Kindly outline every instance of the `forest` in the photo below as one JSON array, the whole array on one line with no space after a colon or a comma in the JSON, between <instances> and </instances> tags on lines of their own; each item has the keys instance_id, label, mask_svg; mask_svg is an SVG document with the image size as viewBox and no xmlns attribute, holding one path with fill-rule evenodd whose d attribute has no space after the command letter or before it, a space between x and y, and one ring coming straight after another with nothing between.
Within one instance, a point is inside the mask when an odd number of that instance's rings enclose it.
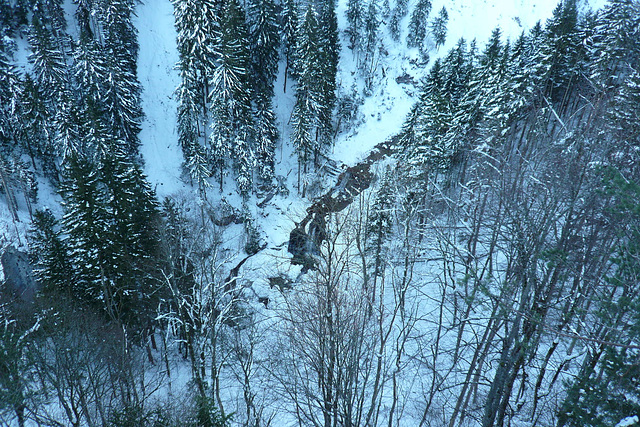
<instances>
[{"instance_id":1,"label":"forest","mask_svg":"<svg viewBox=\"0 0 640 427\"><path fill-rule=\"evenodd\" d=\"M171 0L179 85L173 91L175 134L166 137L182 153L180 182L189 190L161 196L146 175L144 128L151 111L144 108L139 53L140 0L0 0L0 202L3 213L0 244L4 280L0 284L0 424L8 426L225 427L505 426L640 426L640 0L611 0L595 11L578 0L561 0L549 18L508 39L497 26L487 41L447 38L455 1L401 0ZM366 98L376 102L391 80L415 99L397 133L380 141L352 165L334 156L335 141L370 120L363 111ZM406 55L419 75L391 75L391 46ZM343 74L350 74L355 83L347 88Z\"/></svg>"}]
</instances>

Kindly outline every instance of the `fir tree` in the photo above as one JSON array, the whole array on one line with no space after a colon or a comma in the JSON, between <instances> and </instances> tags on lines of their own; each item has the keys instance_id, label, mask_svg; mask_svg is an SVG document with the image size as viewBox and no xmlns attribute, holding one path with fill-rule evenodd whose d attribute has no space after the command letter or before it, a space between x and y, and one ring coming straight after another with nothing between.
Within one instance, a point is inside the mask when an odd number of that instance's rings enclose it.
<instances>
[{"instance_id":1,"label":"fir tree","mask_svg":"<svg viewBox=\"0 0 640 427\"><path fill-rule=\"evenodd\" d=\"M328 148L333 142L333 114L336 103L336 82L340 47L339 43L337 17L335 13L336 5L335 0L325 0L322 4L319 19L319 53L320 69L321 73L319 79L320 103L318 113L318 139L323 148Z\"/></svg>"},{"instance_id":2,"label":"fir tree","mask_svg":"<svg viewBox=\"0 0 640 427\"><path fill-rule=\"evenodd\" d=\"M256 159L259 176L264 186L270 186L274 176L274 164L275 148L278 136L272 104L272 100L274 93L274 83L277 73L280 37L277 22L276 4L271 0L253 0L250 4L249 10L251 18L250 33L250 44L254 101L255 101Z\"/></svg>"},{"instance_id":3,"label":"fir tree","mask_svg":"<svg viewBox=\"0 0 640 427\"><path fill-rule=\"evenodd\" d=\"M376 52L379 46L379 39L378 32L380 24L378 1L376 0L371 0L368 6L364 23L363 53L364 54L359 64L365 75L365 87L367 92L371 92L373 83L373 76L376 66L377 57L376 56Z\"/></svg>"},{"instance_id":4,"label":"fir tree","mask_svg":"<svg viewBox=\"0 0 640 427\"><path fill-rule=\"evenodd\" d=\"M85 37L81 37L74 52L74 76L80 92L80 97L84 103L90 98L95 102L99 102L102 98L102 95L110 73L107 59L104 52L98 43Z\"/></svg>"},{"instance_id":5,"label":"fir tree","mask_svg":"<svg viewBox=\"0 0 640 427\"><path fill-rule=\"evenodd\" d=\"M22 113L20 117L22 133L20 141L31 158L34 169L36 168L35 161L36 158L41 159L43 163L43 170L55 183L57 179L56 156L56 149L54 143L55 132L51 122L50 112L45 104L43 95L28 73L23 82L23 87L21 101Z\"/></svg>"},{"instance_id":6,"label":"fir tree","mask_svg":"<svg viewBox=\"0 0 640 427\"><path fill-rule=\"evenodd\" d=\"M281 37L285 60L284 92L286 92L287 84L287 78L290 76L296 77L295 68L295 55L297 44L298 12L298 4L296 0L284 0L280 14L280 19Z\"/></svg>"},{"instance_id":7,"label":"fir tree","mask_svg":"<svg viewBox=\"0 0 640 427\"><path fill-rule=\"evenodd\" d=\"M359 51L362 47L362 35L365 17L365 11L362 4L364 2L357 0L348 0L346 13L348 26L347 25L346 33L348 34L350 43L349 48L355 51Z\"/></svg>"},{"instance_id":8,"label":"fir tree","mask_svg":"<svg viewBox=\"0 0 640 427\"><path fill-rule=\"evenodd\" d=\"M33 70L35 79L42 91L54 105L58 102L67 87L69 83L69 79L67 67L64 56L55 43L51 32L45 27L40 22L37 18L33 18L29 36L29 41L32 51L28 59L33 63Z\"/></svg>"},{"instance_id":9,"label":"fir tree","mask_svg":"<svg viewBox=\"0 0 640 427\"><path fill-rule=\"evenodd\" d=\"M416 47L422 49L426 34L426 28L429 15L431 11L432 5L430 0L419 0L414 9L411 15L407 38L407 46L412 48Z\"/></svg>"},{"instance_id":10,"label":"fir tree","mask_svg":"<svg viewBox=\"0 0 640 427\"><path fill-rule=\"evenodd\" d=\"M108 59L107 70L107 79L102 97L104 105L104 120L111 134L125 144L124 150L132 156L137 156L140 142L138 136L141 129L141 122L143 115L140 96L141 88L137 79L127 66L128 60L117 56L112 56Z\"/></svg>"},{"instance_id":11,"label":"fir tree","mask_svg":"<svg viewBox=\"0 0 640 427\"><path fill-rule=\"evenodd\" d=\"M594 58L591 68L591 75L594 81L602 86L607 87L622 79L633 69L637 70L640 54L640 35L637 30L640 25L640 4L633 0L609 0L606 6L598 15L596 19L595 32L591 53Z\"/></svg>"},{"instance_id":12,"label":"fir tree","mask_svg":"<svg viewBox=\"0 0 640 427\"><path fill-rule=\"evenodd\" d=\"M42 287L42 291L46 294L53 293L59 296L71 297L72 286L74 278L70 263L68 249L62 235L59 223L50 210L38 210L34 213L32 228L30 235L30 252L36 267L34 271L36 278Z\"/></svg>"},{"instance_id":13,"label":"fir tree","mask_svg":"<svg viewBox=\"0 0 640 427\"><path fill-rule=\"evenodd\" d=\"M68 158L62 194L65 212L62 221L62 232L66 237L66 243L73 272L73 297L100 308L110 320L136 329L147 326L159 291L158 260L159 244L158 240L159 212L154 197L139 168L123 151L116 148L99 159L76 156Z\"/></svg>"},{"instance_id":14,"label":"fir tree","mask_svg":"<svg viewBox=\"0 0 640 427\"><path fill-rule=\"evenodd\" d=\"M113 58L117 58L119 71L131 75L133 79L137 79L137 63L139 47L137 39L137 32L131 20L134 14L135 0L113 0L100 4L97 14L101 23L102 29L102 37L105 48Z\"/></svg>"},{"instance_id":15,"label":"fir tree","mask_svg":"<svg viewBox=\"0 0 640 427\"><path fill-rule=\"evenodd\" d=\"M211 104L211 115L213 132L211 138L211 149L214 160L220 168L221 179L224 172L222 168L224 160L229 154L233 159L233 164L241 193L246 196L252 185L252 170L255 152L252 143L251 129L253 125L251 114L251 91L249 83L249 74L250 60L248 48L247 31L244 14L237 0L226 0L223 6L218 58L212 81Z\"/></svg>"},{"instance_id":16,"label":"fir tree","mask_svg":"<svg viewBox=\"0 0 640 427\"><path fill-rule=\"evenodd\" d=\"M408 11L408 0L397 0L396 5L393 10L391 16L389 27L392 38L396 42L400 41L400 21L407 15Z\"/></svg>"},{"instance_id":17,"label":"fir tree","mask_svg":"<svg viewBox=\"0 0 640 427\"><path fill-rule=\"evenodd\" d=\"M446 40L448 19L448 13L445 7L443 6L438 15L433 21L431 27L432 34L434 39L436 48L438 48L444 44Z\"/></svg>"},{"instance_id":18,"label":"fir tree","mask_svg":"<svg viewBox=\"0 0 640 427\"><path fill-rule=\"evenodd\" d=\"M558 414L558 427L587 425L601 427L615 425L624 418L640 413L640 351L637 344L640 337L640 229L640 184L627 173L623 174L613 168L606 168L604 175L604 183L607 192L615 197L610 212L615 220L625 224L620 245L612 256L611 261L615 267L614 272L606 279L606 286L602 286L594 297L597 306L590 310L598 327L595 331L596 337L570 387Z\"/></svg>"},{"instance_id":19,"label":"fir tree","mask_svg":"<svg viewBox=\"0 0 640 427\"><path fill-rule=\"evenodd\" d=\"M65 213L62 219L63 230L67 237L67 243L73 270L72 293L75 298L103 307L115 316L113 312L115 308L112 297L111 284L106 276L105 265L111 261L105 252L105 236L109 223L108 211L106 205L106 195L103 187L99 180L99 176L95 163L79 156L68 157L66 165L62 190Z\"/></svg>"},{"instance_id":20,"label":"fir tree","mask_svg":"<svg viewBox=\"0 0 640 427\"><path fill-rule=\"evenodd\" d=\"M316 138L311 134L317 125L317 119L322 101L322 95L319 91L319 83L318 79L321 74L319 28L317 13L313 5L309 4L302 20L298 33L297 58L298 62L297 67L301 71L296 89L296 101L292 117L293 137L293 143L306 173L307 163L319 149Z\"/></svg>"},{"instance_id":21,"label":"fir tree","mask_svg":"<svg viewBox=\"0 0 640 427\"><path fill-rule=\"evenodd\" d=\"M561 101L570 90L578 69L578 51L580 44L577 28L578 24L578 14L575 0L569 0L558 5L554 11L553 16L547 23L545 30L546 40L544 47L545 59L549 66L547 87L545 91L550 98L555 101Z\"/></svg>"}]
</instances>

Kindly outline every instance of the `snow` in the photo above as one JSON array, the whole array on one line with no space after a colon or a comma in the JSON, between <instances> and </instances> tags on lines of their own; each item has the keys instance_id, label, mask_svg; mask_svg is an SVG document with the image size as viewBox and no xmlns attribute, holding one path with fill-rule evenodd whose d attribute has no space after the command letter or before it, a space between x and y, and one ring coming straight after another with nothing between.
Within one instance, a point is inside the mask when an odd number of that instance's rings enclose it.
<instances>
[{"instance_id":1,"label":"snow","mask_svg":"<svg viewBox=\"0 0 640 427\"><path fill-rule=\"evenodd\" d=\"M141 153L145 161L145 169L149 182L161 198L178 192L188 187L180 180L183 158L176 130L176 116L177 106L175 92L180 80L178 72L175 68L178 60L174 22L173 6L169 0L149 0L139 6L134 24L138 30L140 48L138 67L138 76L143 88L142 95L142 106L146 116L139 136L142 142Z\"/></svg>"},{"instance_id":2,"label":"snow","mask_svg":"<svg viewBox=\"0 0 640 427\"><path fill-rule=\"evenodd\" d=\"M639 423L640 422L640 418L637 416L632 416L626 418L622 420L617 424L616 423L616 427L628 427Z\"/></svg>"}]
</instances>

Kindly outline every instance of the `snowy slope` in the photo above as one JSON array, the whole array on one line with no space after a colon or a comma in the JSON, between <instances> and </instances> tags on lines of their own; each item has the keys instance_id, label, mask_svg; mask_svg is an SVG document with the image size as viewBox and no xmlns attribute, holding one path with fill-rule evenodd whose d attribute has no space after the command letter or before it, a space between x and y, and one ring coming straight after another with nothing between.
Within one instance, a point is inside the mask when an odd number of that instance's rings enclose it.
<instances>
[{"instance_id":1,"label":"snowy slope","mask_svg":"<svg viewBox=\"0 0 640 427\"><path fill-rule=\"evenodd\" d=\"M173 6L169 0L146 1L138 7L136 21L134 22L139 32L140 49L138 67L138 75L143 88L142 97L142 106L146 116L140 136L142 142L141 153L144 159L148 178L160 197L169 195L187 187L180 181L181 167L183 160L181 149L178 144L176 128L176 116L177 106L174 94L180 80L175 65L178 61L178 55L176 47L176 33L174 25Z\"/></svg>"},{"instance_id":2,"label":"snowy slope","mask_svg":"<svg viewBox=\"0 0 640 427\"><path fill-rule=\"evenodd\" d=\"M334 157L345 164L351 165L362 159L371 148L399 131L406 116L416 99L417 87L398 84L395 79L407 72L417 83L425 74L429 67L419 67L410 62L418 56L417 49L407 49L405 44L408 23L415 1L409 1L409 13L401 23L401 35L399 44L392 40L386 28L381 31L383 46L390 54L381 60L381 67L385 69L386 77L381 79L374 95L366 99L361 109L365 122L355 133L340 136L336 142ZM478 0L434 0L429 20L433 18L443 6L447 9L449 17L447 41L440 49L429 52L431 60L445 55L462 37L468 42L476 38L479 48L488 40L494 28L499 27L504 38L514 39L531 28L539 21L543 22L552 16L553 11L558 4L557 0ZM353 83L353 72L355 67L352 53L347 49L343 34L339 81L348 89ZM339 1L338 10L339 25L343 30L346 26L346 8L347 0ZM583 0L580 5L584 9L598 9L604 5L605 0ZM363 82L356 82L361 88Z\"/></svg>"}]
</instances>

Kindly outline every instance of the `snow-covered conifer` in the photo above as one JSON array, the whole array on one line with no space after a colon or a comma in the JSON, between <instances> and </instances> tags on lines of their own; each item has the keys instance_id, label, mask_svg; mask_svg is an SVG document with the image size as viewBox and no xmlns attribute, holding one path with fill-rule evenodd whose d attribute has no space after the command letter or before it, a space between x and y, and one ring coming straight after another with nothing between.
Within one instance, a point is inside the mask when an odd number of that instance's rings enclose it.
<instances>
[{"instance_id":1,"label":"snow-covered conifer","mask_svg":"<svg viewBox=\"0 0 640 427\"><path fill-rule=\"evenodd\" d=\"M434 19L431 25L431 29L435 44L437 48L445 43L447 34L448 14L446 7L443 6L439 13Z\"/></svg>"},{"instance_id":2,"label":"snow-covered conifer","mask_svg":"<svg viewBox=\"0 0 640 427\"><path fill-rule=\"evenodd\" d=\"M414 9L411 15L407 37L407 47L413 47L422 48L426 35L427 24L432 5L431 0L419 0Z\"/></svg>"}]
</instances>

